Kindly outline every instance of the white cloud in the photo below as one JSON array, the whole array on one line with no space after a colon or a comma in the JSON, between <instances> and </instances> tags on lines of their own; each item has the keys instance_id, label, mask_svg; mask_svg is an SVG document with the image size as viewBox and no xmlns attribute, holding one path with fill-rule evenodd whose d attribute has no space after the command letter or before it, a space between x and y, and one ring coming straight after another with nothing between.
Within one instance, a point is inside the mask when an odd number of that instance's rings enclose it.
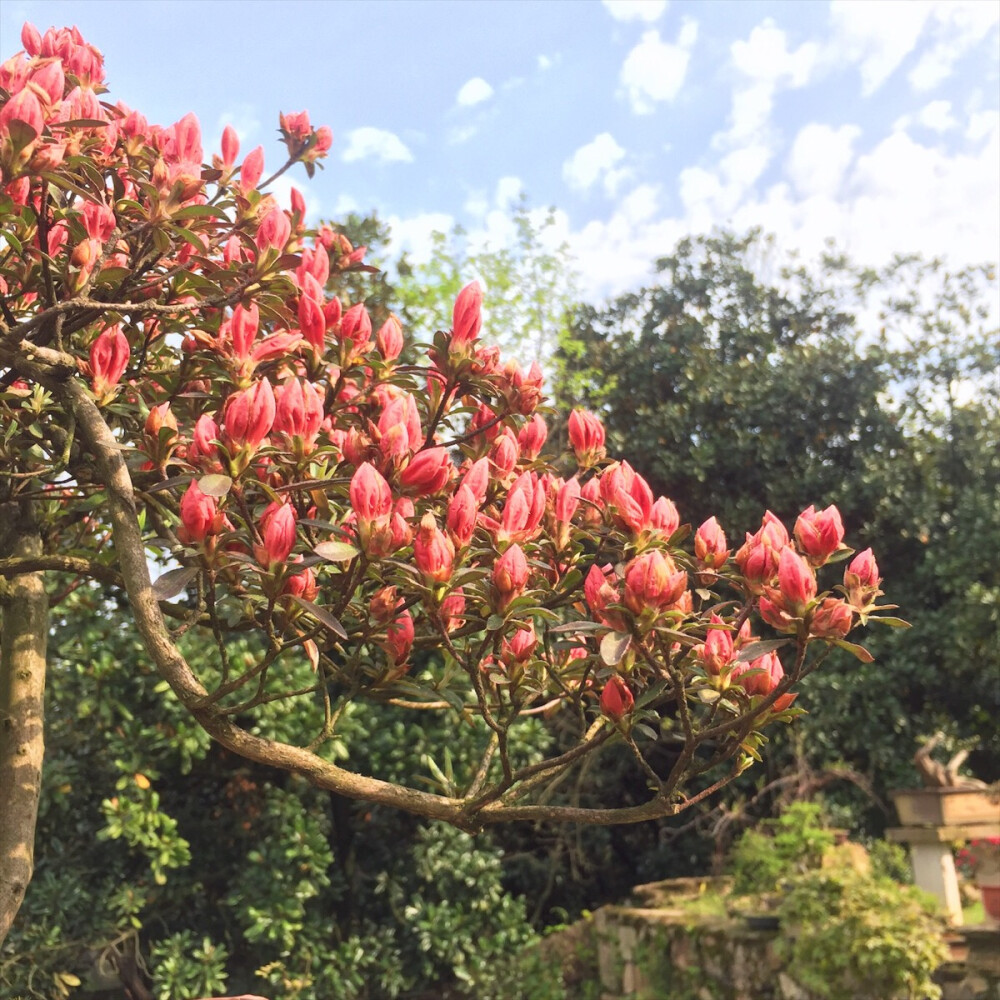
<instances>
[{"instance_id":1,"label":"white cloud","mask_svg":"<svg viewBox=\"0 0 1000 1000\"><path fill-rule=\"evenodd\" d=\"M847 61L858 64L864 96L869 96L881 86L913 50L933 10L932 0L866 0L862 3L854 0L831 0L830 11L834 37L829 50L830 61Z\"/></svg>"},{"instance_id":2,"label":"white cloud","mask_svg":"<svg viewBox=\"0 0 1000 1000\"><path fill-rule=\"evenodd\" d=\"M507 210L522 198L524 190L523 183L519 177L513 176L503 176L498 180L495 195L495 202L498 208L503 211Z\"/></svg>"},{"instance_id":3,"label":"white cloud","mask_svg":"<svg viewBox=\"0 0 1000 1000\"><path fill-rule=\"evenodd\" d=\"M222 113L218 119L218 132L220 136L226 126L231 125L237 134L241 144L247 144L250 138L260 131L261 123L252 105L244 104L232 108ZM250 152L248 148L242 152Z\"/></svg>"},{"instance_id":4,"label":"white cloud","mask_svg":"<svg viewBox=\"0 0 1000 1000\"><path fill-rule=\"evenodd\" d=\"M715 146L758 139L769 122L777 91L782 88L799 88L806 85L813 77L819 57L819 48L814 42L805 42L793 50L789 49L785 32L778 28L772 20L768 19L752 29L747 39L734 41L730 48L732 65L743 78L734 86L729 130L714 139Z\"/></svg>"},{"instance_id":5,"label":"white cloud","mask_svg":"<svg viewBox=\"0 0 1000 1000\"><path fill-rule=\"evenodd\" d=\"M354 162L367 159L374 159L381 163L394 162L412 162L413 156L408 148L397 135L389 131L369 126L351 130L347 136L347 145L340 157L345 162Z\"/></svg>"},{"instance_id":6,"label":"white cloud","mask_svg":"<svg viewBox=\"0 0 1000 1000\"><path fill-rule=\"evenodd\" d=\"M609 197L614 197L621 183L629 176L630 171L626 168L616 166L625 158L625 151L607 131L598 135L589 143L577 149L571 157L564 162L562 170L563 178L572 189L586 192L601 180L605 191Z\"/></svg>"},{"instance_id":7,"label":"white cloud","mask_svg":"<svg viewBox=\"0 0 1000 1000\"><path fill-rule=\"evenodd\" d=\"M553 59L545 54L540 54L537 58L537 66L539 70L544 71L550 69L553 65Z\"/></svg>"},{"instance_id":8,"label":"white cloud","mask_svg":"<svg viewBox=\"0 0 1000 1000\"><path fill-rule=\"evenodd\" d=\"M952 106L949 100L937 100L928 104L919 112L918 121L925 127L937 132L943 132L957 127L958 123L951 111Z\"/></svg>"},{"instance_id":9,"label":"white cloud","mask_svg":"<svg viewBox=\"0 0 1000 1000\"><path fill-rule=\"evenodd\" d=\"M995 110L987 110L983 111L977 111L970 115L969 122L964 136L972 142L977 142L991 135L1000 131L1000 113Z\"/></svg>"},{"instance_id":10,"label":"white cloud","mask_svg":"<svg viewBox=\"0 0 1000 1000\"><path fill-rule=\"evenodd\" d=\"M474 77L469 80L459 89L456 100L459 106L470 107L483 102L491 98L494 92L493 87L481 77Z\"/></svg>"},{"instance_id":11,"label":"white cloud","mask_svg":"<svg viewBox=\"0 0 1000 1000\"><path fill-rule=\"evenodd\" d=\"M358 212L360 207L358 203L352 196L345 194L340 194L334 207L334 214L335 219L353 212Z\"/></svg>"},{"instance_id":12,"label":"white cloud","mask_svg":"<svg viewBox=\"0 0 1000 1000\"><path fill-rule=\"evenodd\" d=\"M678 94L685 80L690 59L690 52L697 38L698 29L697 22L685 17L676 43L662 42L656 29L645 32L640 42L629 52L621 69L620 80L633 112L637 114L651 114L657 103L672 101Z\"/></svg>"},{"instance_id":13,"label":"white cloud","mask_svg":"<svg viewBox=\"0 0 1000 1000\"><path fill-rule=\"evenodd\" d=\"M433 234L436 232L449 233L455 224L454 217L446 213L433 212L420 214L407 218L403 218L397 215L391 215L386 219L390 227L394 251L406 251L414 264L425 264L431 259L434 248Z\"/></svg>"},{"instance_id":14,"label":"white cloud","mask_svg":"<svg viewBox=\"0 0 1000 1000\"><path fill-rule=\"evenodd\" d=\"M603 0L604 6L614 19L621 22L640 21L651 23L659 19L668 7L667 0Z\"/></svg>"},{"instance_id":15,"label":"white cloud","mask_svg":"<svg viewBox=\"0 0 1000 1000\"><path fill-rule=\"evenodd\" d=\"M476 135L478 131L478 127L474 125L467 125L463 126L457 126L449 130L447 138L448 143L452 145L458 145L468 141Z\"/></svg>"},{"instance_id":16,"label":"white cloud","mask_svg":"<svg viewBox=\"0 0 1000 1000\"><path fill-rule=\"evenodd\" d=\"M923 54L907 76L911 86L918 91L931 90L950 76L955 66L964 55L1000 23L1000 5L982 0L951 0L951 2L934 4L932 27L935 38L933 46Z\"/></svg>"},{"instance_id":17,"label":"white cloud","mask_svg":"<svg viewBox=\"0 0 1000 1000\"><path fill-rule=\"evenodd\" d=\"M840 191L845 174L854 157L852 145L862 132L856 125L844 125L836 129L826 124L810 123L802 128L795 138L788 160L786 171L797 193L804 198L819 196L836 197Z\"/></svg>"}]
</instances>

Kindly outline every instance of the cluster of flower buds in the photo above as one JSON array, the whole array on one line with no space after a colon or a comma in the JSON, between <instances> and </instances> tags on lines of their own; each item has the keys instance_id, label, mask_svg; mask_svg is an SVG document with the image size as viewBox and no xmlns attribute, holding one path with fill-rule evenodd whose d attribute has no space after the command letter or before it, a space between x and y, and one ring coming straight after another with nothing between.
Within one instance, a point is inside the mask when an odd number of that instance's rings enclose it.
<instances>
[{"instance_id":1,"label":"cluster of flower buds","mask_svg":"<svg viewBox=\"0 0 1000 1000\"><path fill-rule=\"evenodd\" d=\"M265 154L259 146L242 159L237 134L228 126L210 166L204 164L199 122L192 114L163 129L125 107L101 104L102 58L76 32L24 29L24 50L0 68L0 166L4 191L22 207L13 237L34 250L0 274L6 302L29 317L41 314L51 281L60 312L94 285L111 285L130 308L68 329L65 340L116 434L141 451L133 467L155 483L157 528L172 510L174 555L212 578L223 621L241 617L306 650L315 670L322 659L314 634L326 628L345 653L354 690L394 683L408 667L413 651L436 644L461 663L478 697L505 708L544 698L581 700L586 711L621 723L690 702L691 711L781 713L790 707L809 643L841 644L854 626L877 616L881 579L870 549L853 557L838 589L821 589L824 566L850 556L837 508L803 510L791 531L771 511L735 552L714 516L690 534L674 503L627 463L608 460L606 431L597 415L578 408L568 415L568 451L557 455L542 412L543 378L537 363L523 367L483 341L483 290L473 281L457 294L448 331L439 331L421 364L401 363L407 334L397 316L374 320L366 302L347 300L342 272L363 267L364 252L329 226L307 232L303 195L293 190L289 209L261 189ZM332 134L299 111L279 119L288 158L312 168L330 149ZM58 183L63 163L68 177L58 206L38 193ZM783 663L776 641L796 651Z\"/></svg>"}]
</instances>

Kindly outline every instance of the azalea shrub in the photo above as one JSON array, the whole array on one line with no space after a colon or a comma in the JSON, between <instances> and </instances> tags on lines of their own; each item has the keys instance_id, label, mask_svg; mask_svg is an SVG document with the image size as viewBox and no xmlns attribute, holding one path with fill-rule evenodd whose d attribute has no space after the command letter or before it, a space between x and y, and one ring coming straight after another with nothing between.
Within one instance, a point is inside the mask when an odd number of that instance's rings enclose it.
<instances>
[{"instance_id":1,"label":"azalea shrub","mask_svg":"<svg viewBox=\"0 0 1000 1000\"><path fill-rule=\"evenodd\" d=\"M310 229L301 193L283 205L269 190L275 178L300 163L311 176L331 147L333 135L303 112L280 115L281 158L258 147L246 153L231 126L209 157L194 114L164 128L107 94L101 54L72 28L39 32L28 25L19 52L0 66L0 160L4 241L0 269L0 502L16 506L25 527L0 558L0 572L15 583L54 574L53 594L89 576L126 591L143 644L161 676L208 734L237 755L299 773L319 787L450 822L468 831L509 819L633 822L678 812L725 785L758 758L767 727L795 719L796 686L837 646L870 658L848 635L884 614L879 568L871 550L851 551L837 508L808 506L791 526L764 512L760 530L737 543L713 517L693 531L668 497L655 495L641 474L608 456L600 416L577 408L569 418L564 450L548 439L542 371L503 358L488 339L479 285L467 284L438 331L406 331L393 315L375 329L364 301L340 301L347 277L370 270L364 252L330 224ZM453 762L447 746L426 755L426 781L406 784L346 766L352 706L362 699L445 717L480 734L476 754ZM547 792L565 771L612 741L626 745L650 787L645 804L615 809L552 803ZM550 754L519 752L519 727L539 717L560 733ZM255 716L277 701L288 705L287 738L261 735ZM185 660L179 641L199 633L216 649L208 663ZM666 767L653 768L646 750L662 740L676 748Z\"/></svg>"}]
</instances>

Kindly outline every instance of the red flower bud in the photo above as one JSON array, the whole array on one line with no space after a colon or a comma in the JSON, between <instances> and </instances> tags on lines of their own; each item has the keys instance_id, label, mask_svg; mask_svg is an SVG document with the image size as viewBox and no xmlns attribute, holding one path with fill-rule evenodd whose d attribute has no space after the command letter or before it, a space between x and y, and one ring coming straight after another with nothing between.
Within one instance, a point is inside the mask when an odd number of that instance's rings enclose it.
<instances>
[{"instance_id":1,"label":"red flower bud","mask_svg":"<svg viewBox=\"0 0 1000 1000\"><path fill-rule=\"evenodd\" d=\"M457 297L453 311L452 335L450 345L451 351L461 351L468 347L479 335L481 324L482 290L478 282L473 282L463 288Z\"/></svg>"},{"instance_id":2,"label":"red flower bud","mask_svg":"<svg viewBox=\"0 0 1000 1000\"><path fill-rule=\"evenodd\" d=\"M624 618L619 612L607 610L609 605L621 603L620 593L615 585L616 581L610 567L601 568L595 564L590 569L584 583L584 593L588 605L598 621L617 631L626 631L628 626Z\"/></svg>"},{"instance_id":3,"label":"red flower bud","mask_svg":"<svg viewBox=\"0 0 1000 1000\"><path fill-rule=\"evenodd\" d=\"M256 245L262 253L270 249L283 251L291 235L291 224L287 214L282 209L274 207L262 219L255 238Z\"/></svg>"},{"instance_id":4,"label":"red flower bud","mask_svg":"<svg viewBox=\"0 0 1000 1000\"><path fill-rule=\"evenodd\" d=\"M784 676L784 671L776 653L770 652L748 663L739 663L733 669L730 676L733 682L741 685L748 695L754 695L765 696L771 693Z\"/></svg>"},{"instance_id":5,"label":"red flower bud","mask_svg":"<svg viewBox=\"0 0 1000 1000\"><path fill-rule=\"evenodd\" d=\"M286 562L294 546L296 539L296 515L291 503L270 503L261 517L261 525L262 545L254 547L255 555L260 565L270 569Z\"/></svg>"},{"instance_id":6,"label":"red flower bud","mask_svg":"<svg viewBox=\"0 0 1000 1000\"><path fill-rule=\"evenodd\" d=\"M818 514L812 505L799 515L794 528L794 533L800 547L806 554L812 564L816 566L823 565L827 560L840 546L843 540L844 530L839 511L833 504Z\"/></svg>"},{"instance_id":7,"label":"red flower bud","mask_svg":"<svg viewBox=\"0 0 1000 1000\"><path fill-rule=\"evenodd\" d=\"M521 429L518 434L518 442L522 459L526 461L531 461L537 458L547 437L547 427L544 418L539 414L535 414Z\"/></svg>"},{"instance_id":8,"label":"red flower bud","mask_svg":"<svg viewBox=\"0 0 1000 1000\"><path fill-rule=\"evenodd\" d=\"M875 590L880 585L881 579L878 566L871 549L869 548L855 556L847 568L844 579L845 586L849 588L853 585Z\"/></svg>"},{"instance_id":9,"label":"red flower bud","mask_svg":"<svg viewBox=\"0 0 1000 1000\"><path fill-rule=\"evenodd\" d=\"M708 629L703 647L697 647L703 661L706 673L713 676L719 676L727 669L735 654L732 631L724 627ZM724 621L713 613L710 620L711 625L722 626Z\"/></svg>"},{"instance_id":10,"label":"red flower bud","mask_svg":"<svg viewBox=\"0 0 1000 1000\"><path fill-rule=\"evenodd\" d=\"M386 361L394 361L400 354L404 344L403 332L399 321L395 315L391 315L380 328L376 336L376 342L379 352Z\"/></svg>"},{"instance_id":11,"label":"red flower bud","mask_svg":"<svg viewBox=\"0 0 1000 1000\"><path fill-rule=\"evenodd\" d=\"M462 615L466 606L466 602L462 588L458 588L442 601L439 611L442 625L449 632L465 623Z\"/></svg>"},{"instance_id":12,"label":"red flower bud","mask_svg":"<svg viewBox=\"0 0 1000 1000\"><path fill-rule=\"evenodd\" d=\"M458 547L464 547L471 541L476 525L478 506L476 499L470 488L461 484L449 504L446 524L454 544Z\"/></svg>"},{"instance_id":13,"label":"red flower bud","mask_svg":"<svg viewBox=\"0 0 1000 1000\"><path fill-rule=\"evenodd\" d=\"M296 596L310 602L315 602L318 592L318 588L313 570L308 568L301 572L287 577L282 587L282 593L291 596Z\"/></svg>"},{"instance_id":14,"label":"red flower bud","mask_svg":"<svg viewBox=\"0 0 1000 1000\"><path fill-rule=\"evenodd\" d=\"M810 621L809 630L810 635L820 638L838 639L843 638L850 632L853 622L853 609L845 601L834 598L825 598L817 607Z\"/></svg>"},{"instance_id":15,"label":"red flower bud","mask_svg":"<svg viewBox=\"0 0 1000 1000\"><path fill-rule=\"evenodd\" d=\"M182 525L177 535L184 544L201 543L217 526L217 508L215 499L203 493L195 480L192 480L180 503L180 514Z\"/></svg>"},{"instance_id":16,"label":"red flower bud","mask_svg":"<svg viewBox=\"0 0 1000 1000\"><path fill-rule=\"evenodd\" d=\"M95 340L90 349L90 369L94 394L101 400L106 399L113 388L118 384L128 365L130 354L128 341L121 329L120 324L105 329Z\"/></svg>"},{"instance_id":17,"label":"red flower bud","mask_svg":"<svg viewBox=\"0 0 1000 1000\"><path fill-rule=\"evenodd\" d=\"M256 383L249 389L232 394L227 400L224 410L223 423L226 438L231 446L246 446L255 452L271 429L274 420L276 408L273 390L269 381L265 378Z\"/></svg>"},{"instance_id":18,"label":"red flower bud","mask_svg":"<svg viewBox=\"0 0 1000 1000\"><path fill-rule=\"evenodd\" d=\"M492 575L492 579L498 595L500 608L504 608L514 599L522 593L526 586L528 578L528 564L523 552L517 544L512 544L495 563Z\"/></svg>"},{"instance_id":19,"label":"red flower bud","mask_svg":"<svg viewBox=\"0 0 1000 1000\"><path fill-rule=\"evenodd\" d=\"M600 421L590 412L578 409L571 413L568 424L569 439L579 464L583 467L590 467L604 455L605 431Z\"/></svg>"},{"instance_id":20,"label":"red flower bud","mask_svg":"<svg viewBox=\"0 0 1000 1000\"><path fill-rule=\"evenodd\" d=\"M815 573L809 564L788 545L780 553L778 574L780 595L787 611L797 617L801 617L807 604L816 596L817 586Z\"/></svg>"},{"instance_id":21,"label":"red flower bud","mask_svg":"<svg viewBox=\"0 0 1000 1000\"><path fill-rule=\"evenodd\" d=\"M399 665L406 661L412 648L415 635L413 619L408 611L404 611L387 629L386 644L386 651L393 664Z\"/></svg>"},{"instance_id":22,"label":"red flower bud","mask_svg":"<svg viewBox=\"0 0 1000 1000\"><path fill-rule=\"evenodd\" d=\"M666 609L680 598L687 585L687 573L677 569L671 557L656 549L651 549L632 560L625 572L625 586L624 603L637 616L647 609L658 612Z\"/></svg>"},{"instance_id":23,"label":"red flower bud","mask_svg":"<svg viewBox=\"0 0 1000 1000\"><path fill-rule=\"evenodd\" d=\"M439 529L433 513L426 513L422 519L414 543L414 561L428 582L442 583L448 580L452 573L455 550L451 540Z\"/></svg>"},{"instance_id":24,"label":"red flower bud","mask_svg":"<svg viewBox=\"0 0 1000 1000\"><path fill-rule=\"evenodd\" d=\"M423 450L417 453L400 476L400 483L406 490L419 496L425 496L438 492L446 486L454 473L454 466L445 447L437 447Z\"/></svg>"},{"instance_id":25,"label":"red flower bud","mask_svg":"<svg viewBox=\"0 0 1000 1000\"><path fill-rule=\"evenodd\" d=\"M616 722L632 712L635 700L631 691L624 679L619 674L614 674L609 679L602 691L600 702L602 712Z\"/></svg>"},{"instance_id":26,"label":"red flower bud","mask_svg":"<svg viewBox=\"0 0 1000 1000\"><path fill-rule=\"evenodd\" d=\"M222 159L223 165L228 169L232 168L238 155L240 145L238 136L235 130L231 125L227 125L223 131L221 143Z\"/></svg>"},{"instance_id":27,"label":"red flower bud","mask_svg":"<svg viewBox=\"0 0 1000 1000\"><path fill-rule=\"evenodd\" d=\"M352 479L349 489L350 501L360 523L371 522L389 518L392 510L392 497L389 485L381 474L370 464L366 462L357 469Z\"/></svg>"},{"instance_id":28,"label":"red flower bud","mask_svg":"<svg viewBox=\"0 0 1000 1000\"><path fill-rule=\"evenodd\" d=\"M700 564L708 569L719 569L724 565L729 555L726 537L716 518L712 517L701 525L696 533L694 541L694 549L695 555Z\"/></svg>"},{"instance_id":29,"label":"red flower bud","mask_svg":"<svg viewBox=\"0 0 1000 1000\"><path fill-rule=\"evenodd\" d=\"M258 146L248 154L244 160L240 173L240 188L244 195L256 187L262 176L264 165L264 152L262 146Z\"/></svg>"}]
</instances>

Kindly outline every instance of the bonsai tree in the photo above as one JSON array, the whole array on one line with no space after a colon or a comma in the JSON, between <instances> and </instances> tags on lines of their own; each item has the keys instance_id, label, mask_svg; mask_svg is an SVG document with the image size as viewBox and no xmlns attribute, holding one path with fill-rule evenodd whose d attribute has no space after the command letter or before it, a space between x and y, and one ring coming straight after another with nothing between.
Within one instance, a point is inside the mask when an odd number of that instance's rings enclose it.
<instances>
[{"instance_id":1,"label":"bonsai tree","mask_svg":"<svg viewBox=\"0 0 1000 1000\"><path fill-rule=\"evenodd\" d=\"M149 658L181 703L216 742L246 759L295 772L322 789L444 820L468 831L511 819L623 824L676 813L724 786L756 759L768 726L794 718L794 688L836 644L868 658L846 635L874 616L881 578L871 549L855 555L837 585L816 580L825 565L850 556L837 508L806 508L790 532L772 513L737 547L713 517L692 533L675 509L626 464L607 460L599 417L578 409L569 419L570 454L546 456L542 372L506 361L482 337L481 292L474 283L459 291L449 325L412 350L420 363L402 362L406 333L392 315L374 329L365 301L343 302L326 290L336 276L365 271L364 253L328 227L309 231L300 194L283 206L267 191L273 179L299 163L311 175L332 144L329 128L314 128L305 112L280 115L283 157L267 177L262 147L244 154L231 127L207 163L194 114L163 128L106 94L102 55L72 28L39 32L27 24L20 51L0 67L0 214L0 570L3 622L0 685L0 943L10 927L32 873L31 849L43 750L42 703L50 606L88 577L124 591ZM448 716L479 734L479 758L463 772L431 762L436 789L409 787L337 764L337 736L359 698ZM551 802L549 792L568 769L614 740L627 745L651 789L646 803L617 810ZM543 714L560 735L550 756L518 756L518 726ZM292 739L265 738L255 731L255 711L275 701L287 701ZM184 659L178 640L201 632L216 650L213 663ZM654 769L645 750L662 739L674 747L667 764Z\"/></svg>"}]
</instances>

